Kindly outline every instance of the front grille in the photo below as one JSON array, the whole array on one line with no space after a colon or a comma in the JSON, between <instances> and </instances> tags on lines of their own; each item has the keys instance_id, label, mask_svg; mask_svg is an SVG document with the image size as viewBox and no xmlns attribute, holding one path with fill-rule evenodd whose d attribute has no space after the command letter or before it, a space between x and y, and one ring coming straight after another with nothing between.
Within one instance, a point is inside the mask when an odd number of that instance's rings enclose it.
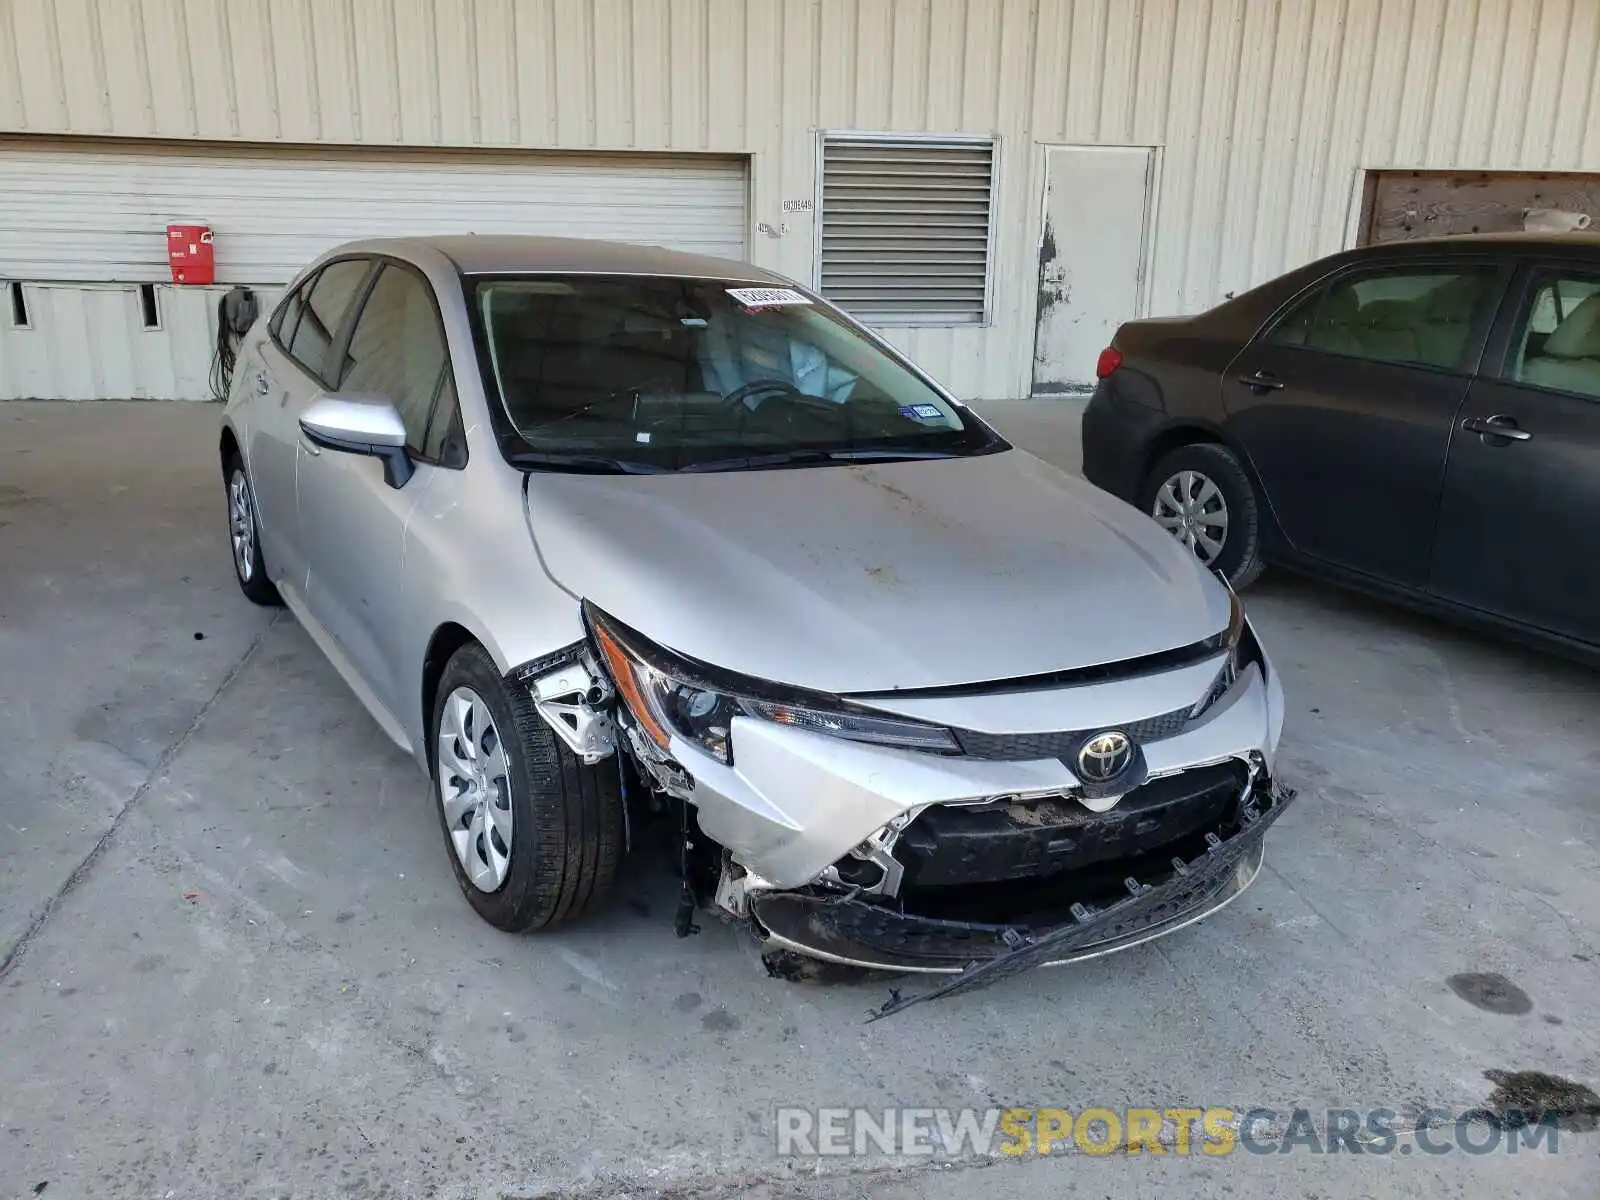
<instances>
[{"instance_id":1,"label":"front grille","mask_svg":"<svg viewBox=\"0 0 1600 1200\"><path fill-rule=\"evenodd\" d=\"M1042 759L1074 759L1084 742L1105 729L1120 729L1138 745L1158 741L1178 735L1187 727L1192 709L1191 705L1163 714L1124 724L1113 723L1084 730L1010 734L996 734L957 729L953 731L964 753L971 758L1000 761L1024 761Z\"/></svg>"},{"instance_id":2,"label":"front grille","mask_svg":"<svg viewBox=\"0 0 1600 1200\"><path fill-rule=\"evenodd\" d=\"M1230 761L1154 778L1125 794L1112 809L1096 813L1069 798L976 807L934 804L903 830L894 852L906 869L902 895L914 889L996 884L1031 879L1046 879L1104 864L1154 853L1229 818L1249 778L1242 762Z\"/></svg>"}]
</instances>

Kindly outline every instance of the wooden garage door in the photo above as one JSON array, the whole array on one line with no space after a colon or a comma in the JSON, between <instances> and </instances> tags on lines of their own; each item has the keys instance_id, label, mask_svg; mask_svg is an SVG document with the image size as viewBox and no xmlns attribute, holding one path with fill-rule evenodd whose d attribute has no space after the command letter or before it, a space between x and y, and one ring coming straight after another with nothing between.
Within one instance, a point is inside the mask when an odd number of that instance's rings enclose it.
<instances>
[{"instance_id":1,"label":"wooden garage door","mask_svg":"<svg viewBox=\"0 0 1600 1200\"><path fill-rule=\"evenodd\" d=\"M1537 172L1485 172L1371 171L1367 176L1360 244L1436 236L1509 232L1536 229L1556 230L1591 227L1591 222L1600 222L1600 174Z\"/></svg>"}]
</instances>

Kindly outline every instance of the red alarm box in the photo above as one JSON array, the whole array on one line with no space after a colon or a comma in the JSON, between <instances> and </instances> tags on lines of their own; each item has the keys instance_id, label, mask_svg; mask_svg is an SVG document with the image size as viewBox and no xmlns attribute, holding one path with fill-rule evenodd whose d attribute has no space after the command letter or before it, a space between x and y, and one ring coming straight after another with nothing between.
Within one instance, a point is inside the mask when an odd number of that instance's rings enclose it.
<instances>
[{"instance_id":1,"label":"red alarm box","mask_svg":"<svg viewBox=\"0 0 1600 1200\"><path fill-rule=\"evenodd\" d=\"M167 229L168 254L172 278L174 284L210 284L214 282L213 232L207 224L168 224Z\"/></svg>"}]
</instances>

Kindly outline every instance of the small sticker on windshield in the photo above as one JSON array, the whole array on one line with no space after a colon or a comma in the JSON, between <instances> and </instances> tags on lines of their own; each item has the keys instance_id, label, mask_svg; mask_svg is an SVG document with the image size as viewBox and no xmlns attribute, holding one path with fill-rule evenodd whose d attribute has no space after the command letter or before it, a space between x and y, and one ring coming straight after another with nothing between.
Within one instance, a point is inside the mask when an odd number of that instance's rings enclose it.
<instances>
[{"instance_id":1,"label":"small sticker on windshield","mask_svg":"<svg viewBox=\"0 0 1600 1200\"><path fill-rule=\"evenodd\" d=\"M638 431L635 437L636 443L643 444L647 444L651 442L652 436L650 432L644 431Z\"/></svg>"},{"instance_id":2,"label":"small sticker on windshield","mask_svg":"<svg viewBox=\"0 0 1600 1200\"><path fill-rule=\"evenodd\" d=\"M751 310L794 305L811 305L811 300L793 289L781 288L728 288L725 292L742 306Z\"/></svg>"},{"instance_id":3,"label":"small sticker on windshield","mask_svg":"<svg viewBox=\"0 0 1600 1200\"><path fill-rule=\"evenodd\" d=\"M902 415L915 420L924 421L943 420L944 414L936 405L928 403L923 403L914 405L902 406L898 409Z\"/></svg>"}]
</instances>

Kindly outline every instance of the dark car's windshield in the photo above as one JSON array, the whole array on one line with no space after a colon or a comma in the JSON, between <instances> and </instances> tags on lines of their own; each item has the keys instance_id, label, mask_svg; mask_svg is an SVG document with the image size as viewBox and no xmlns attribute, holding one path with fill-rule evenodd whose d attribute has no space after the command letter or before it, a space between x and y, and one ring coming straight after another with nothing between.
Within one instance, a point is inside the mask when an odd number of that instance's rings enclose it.
<instances>
[{"instance_id":1,"label":"dark car's windshield","mask_svg":"<svg viewBox=\"0 0 1600 1200\"><path fill-rule=\"evenodd\" d=\"M488 389L499 399L514 436L503 440L510 458L530 467L584 470L730 470L880 458L965 456L1006 446L873 343L796 290L699 279L573 275L476 279L470 291Z\"/></svg>"}]
</instances>

